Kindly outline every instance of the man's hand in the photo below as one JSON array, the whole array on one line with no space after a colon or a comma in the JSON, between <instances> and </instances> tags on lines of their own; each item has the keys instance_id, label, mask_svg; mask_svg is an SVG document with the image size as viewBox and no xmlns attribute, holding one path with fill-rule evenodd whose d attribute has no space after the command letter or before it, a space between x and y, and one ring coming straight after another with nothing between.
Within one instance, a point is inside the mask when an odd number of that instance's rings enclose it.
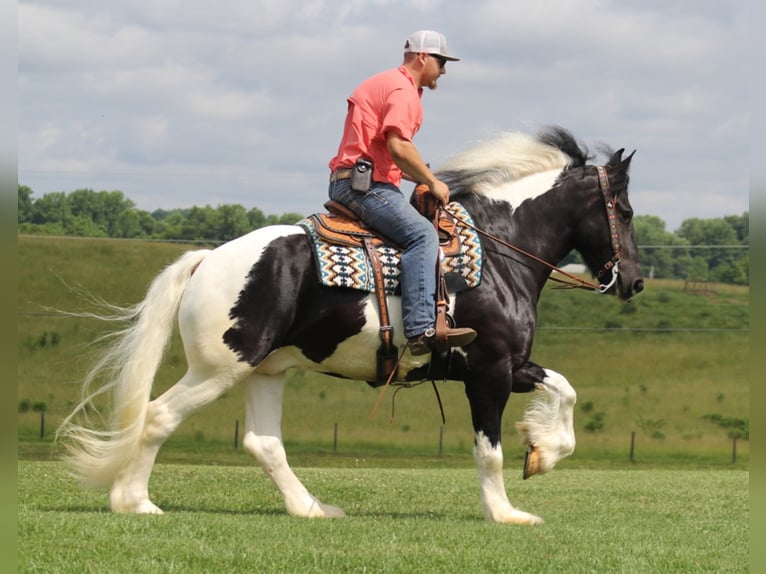
<instances>
[{"instance_id":1,"label":"man's hand","mask_svg":"<svg viewBox=\"0 0 766 574\"><path fill-rule=\"evenodd\" d=\"M442 206L446 206L449 201L450 193L448 186L445 183L438 179L434 179L432 183L429 186L430 193L438 199L442 205Z\"/></svg>"},{"instance_id":2,"label":"man's hand","mask_svg":"<svg viewBox=\"0 0 766 574\"><path fill-rule=\"evenodd\" d=\"M392 158L397 165L408 178L427 185L431 194L435 197L445 206L449 200L449 188L445 183L437 179L421 158L417 149L412 142L401 138L395 131L389 131L387 138L387 146Z\"/></svg>"}]
</instances>

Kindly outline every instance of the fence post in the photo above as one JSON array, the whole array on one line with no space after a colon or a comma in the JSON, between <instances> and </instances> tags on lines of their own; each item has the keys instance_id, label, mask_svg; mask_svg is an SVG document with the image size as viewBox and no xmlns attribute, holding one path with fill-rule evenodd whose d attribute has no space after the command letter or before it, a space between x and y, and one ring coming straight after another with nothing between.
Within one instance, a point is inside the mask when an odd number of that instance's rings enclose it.
<instances>
[{"instance_id":1,"label":"fence post","mask_svg":"<svg viewBox=\"0 0 766 574\"><path fill-rule=\"evenodd\" d=\"M737 452L736 453L737 443L737 438L735 435L732 440L732 464L736 464Z\"/></svg>"},{"instance_id":2,"label":"fence post","mask_svg":"<svg viewBox=\"0 0 766 574\"><path fill-rule=\"evenodd\" d=\"M629 458L631 462L634 462L635 440L635 431L632 431L631 434L630 453Z\"/></svg>"},{"instance_id":3,"label":"fence post","mask_svg":"<svg viewBox=\"0 0 766 574\"><path fill-rule=\"evenodd\" d=\"M338 424L336 421L334 424L334 431L333 448L333 452L337 452L338 432Z\"/></svg>"},{"instance_id":4,"label":"fence post","mask_svg":"<svg viewBox=\"0 0 766 574\"><path fill-rule=\"evenodd\" d=\"M234 446L235 451L238 447L238 437L239 425L239 421L237 418L235 421Z\"/></svg>"},{"instance_id":5,"label":"fence post","mask_svg":"<svg viewBox=\"0 0 766 574\"><path fill-rule=\"evenodd\" d=\"M40 438L44 438L45 430L45 419L44 410L40 410Z\"/></svg>"}]
</instances>

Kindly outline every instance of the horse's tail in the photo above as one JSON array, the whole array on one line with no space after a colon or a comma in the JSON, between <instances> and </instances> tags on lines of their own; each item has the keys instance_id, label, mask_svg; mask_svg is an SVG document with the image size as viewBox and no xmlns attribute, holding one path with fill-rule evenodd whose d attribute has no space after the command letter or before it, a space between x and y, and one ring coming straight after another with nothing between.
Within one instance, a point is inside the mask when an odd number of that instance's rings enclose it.
<instances>
[{"instance_id":1,"label":"horse's tail","mask_svg":"<svg viewBox=\"0 0 766 574\"><path fill-rule=\"evenodd\" d=\"M60 426L57 436L62 438L67 450L65 458L71 466L74 475L86 485L96 487L110 486L126 463L132 459L141 439L148 406L155 376L172 334L179 306L187 284L196 268L210 251L199 250L188 252L166 268L151 284L144 300L134 306L125 308L109 306L113 315L101 319L128 323L128 327L106 336L115 339L87 375L83 387L83 399ZM112 391L112 406L107 430L91 427L89 411L94 411L92 400L106 391ZM95 391L90 391L93 381L102 373L107 375L108 382ZM86 427L75 423L75 415L84 415Z\"/></svg>"}]
</instances>

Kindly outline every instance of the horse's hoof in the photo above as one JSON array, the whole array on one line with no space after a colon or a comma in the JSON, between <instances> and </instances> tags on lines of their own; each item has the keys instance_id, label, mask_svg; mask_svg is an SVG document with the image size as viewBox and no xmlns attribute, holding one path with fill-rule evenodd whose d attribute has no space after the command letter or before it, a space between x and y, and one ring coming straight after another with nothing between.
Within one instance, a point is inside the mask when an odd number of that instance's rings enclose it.
<instances>
[{"instance_id":1,"label":"horse's hoof","mask_svg":"<svg viewBox=\"0 0 766 574\"><path fill-rule=\"evenodd\" d=\"M496 517L491 517L486 520L489 522L496 522L505 524L528 525L538 525L544 523L543 519L535 515L513 508L508 512Z\"/></svg>"},{"instance_id":2,"label":"horse's hoof","mask_svg":"<svg viewBox=\"0 0 766 574\"><path fill-rule=\"evenodd\" d=\"M288 507L288 512L290 515L308 518L345 518L346 516L345 512L339 507L324 503L314 497L312 497L311 505L307 508L297 509Z\"/></svg>"},{"instance_id":3,"label":"horse's hoof","mask_svg":"<svg viewBox=\"0 0 766 574\"><path fill-rule=\"evenodd\" d=\"M165 513L162 510L150 501L144 501L138 504L129 507L121 506L112 506L111 508L112 512L118 513L139 514L161 515Z\"/></svg>"},{"instance_id":4,"label":"horse's hoof","mask_svg":"<svg viewBox=\"0 0 766 574\"><path fill-rule=\"evenodd\" d=\"M523 473L523 479L525 480L540 472L540 456L539 451L535 446L530 446L526 452Z\"/></svg>"},{"instance_id":5,"label":"horse's hoof","mask_svg":"<svg viewBox=\"0 0 766 574\"><path fill-rule=\"evenodd\" d=\"M346 517L346 513L340 508L332 505L323 504L324 518L332 518L337 519Z\"/></svg>"}]
</instances>

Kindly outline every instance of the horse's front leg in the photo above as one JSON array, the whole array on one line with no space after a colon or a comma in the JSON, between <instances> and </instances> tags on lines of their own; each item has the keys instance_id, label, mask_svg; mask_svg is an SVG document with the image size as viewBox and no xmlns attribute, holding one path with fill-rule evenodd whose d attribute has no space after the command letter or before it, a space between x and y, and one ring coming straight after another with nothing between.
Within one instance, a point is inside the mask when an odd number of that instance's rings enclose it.
<instances>
[{"instance_id":1,"label":"horse's front leg","mask_svg":"<svg viewBox=\"0 0 766 574\"><path fill-rule=\"evenodd\" d=\"M470 405L475 435L474 457L479 477L481 498L485 519L491 522L519 524L537 524L542 522L541 518L513 507L507 496L503 475L503 455L501 443L501 418L510 394L512 382L510 368L496 377L487 372L480 376L472 376L466 383L466 391Z\"/></svg>"},{"instance_id":2,"label":"horse's front leg","mask_svg":"<svg viewBox=\"0 0 766 574\"><path fill-rule=\"evenodd\" d=\"M572 453L575 447L575 437L573 423L574 405L576 401L576 392L565 377L551 369L544 369L533 363L529 362L514 372L513 389L515 393L521 383L537 390L538 394L526 410L523 420L515 424L521 436L522 443L528 447L522 476L526 479L536 474L542 474L552 469L558 461Z\"/></svg>"}]
</instances>

